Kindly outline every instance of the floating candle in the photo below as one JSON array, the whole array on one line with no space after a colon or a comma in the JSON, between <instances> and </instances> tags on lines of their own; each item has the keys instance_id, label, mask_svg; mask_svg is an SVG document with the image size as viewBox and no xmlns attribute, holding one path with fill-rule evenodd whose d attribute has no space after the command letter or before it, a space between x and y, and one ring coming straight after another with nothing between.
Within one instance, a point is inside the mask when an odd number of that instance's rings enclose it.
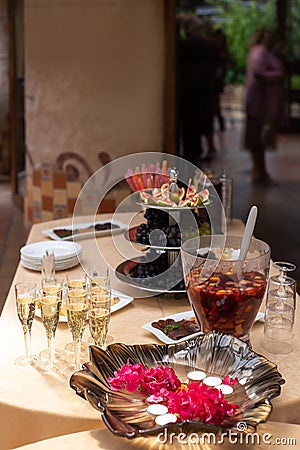
<instances>
[{"instance_id":1,"label":"floating candle","mask_svg":"<svg viewBox=\"0 0 300 450\"><path fill-rule=\"evenodd\" d=\"M193 382L198 381L200 382L201 381L205 378L206 378L206 373L202 371L198 370L194 370L196 371L190 371L187 375L188 380Z\"/></svg>"},{"instance_id":2,"label":"floating candle","mask_svg":"<svg viewBox=\"0 0 300 450\"><path fill-rule=\"evenodd\" d=\"M220 390L224 395L229 395L233 393L233 389L230 385L226 385L222 384L215 387Z\"/></svg>"},{"instance_id":3,"label":"floating candle","mask_svg":"<svg viewBox=\"0 0 300 450\"><path fill-rule=\"evenodd\" d=\"M176 423L177 421L177 416L174 414L168 413L166 414L160 415L156 417L155 421L157 425L166 425L170 423Z\"/></svg>"},{"instance_id":4,"label":"floating candle","mask_svg":"<svg viewBox=\"0 0 300 450\"><path fill-rule=\"evenodd\" d=\"M167 413L168 413L168 407L162 404L152 404L148 406L147 411L150 415L156 415L154 416L164 415Z\"/></svg>"},{"instance_id":5,"label":"floating candle","mask_svg":"<svg viewBox=\"0 0 300 450\"><path fill-rule=\"evenodd\" d=\"M221 378L213 376L209 376L204 379L203 378L203 383L211 387L215 387L222 384L222 382Z\"/></svg>"}]
</instances>

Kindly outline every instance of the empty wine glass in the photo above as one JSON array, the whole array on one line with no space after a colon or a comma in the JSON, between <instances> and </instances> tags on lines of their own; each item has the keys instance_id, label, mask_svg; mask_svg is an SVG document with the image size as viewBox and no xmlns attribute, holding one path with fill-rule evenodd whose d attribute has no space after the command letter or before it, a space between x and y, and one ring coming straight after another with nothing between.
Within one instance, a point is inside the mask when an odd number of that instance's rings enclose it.
<instances>
[{"instance_id":1,"label":"empty wine glass","mask_svg":"<svg viewBox=\"0 0 300 450\"><path fill-rule=\"evenodd\" d=\"M266 302L266 306L264 332L265 339L262 346L271 353L278 354L285 354L290 353L293 349L292 339L293 337L293 328L295 319L296 299L296 283L294 279L288 276L288 273L296 268L294 264L283 262L275 262L274 266L281 272L277 275L270 277L268 285L268 292Z\"/></svg>"},{"instance_id":2,"label":"empty wine glass","mask_svg":"<svg viewBox=\"0 0 300 450\"><path fill-rule=\"evenodd\" d=\"M31 355L31 330L33 321L35 314L36 303L37 293L37 287L36 283L32 282L20 282L15 285L15 293L17 310L18 316L23 328L24 337L25 345L26 355L18 358L14 363L18 365L24 366L36 363L37 359L35 356Z\"/></svg>"},{"instance_id":3,"label":"empty wine glass","mask_svg":"<svg viewBox=\"0 0 300 450\"><path fill-rule=\"evenodd\" d=\"M41 265L42 278L45 279L50 279L55 277L55 256L53 252L49 252L47 249L46 252L43 256L42 258Z\"/></svg>"},{"instance_id":4,"label":"empty wine glass","mask_svg":"<svg viewBox=\"0 0 300 450\"><path fill-rule=\"evenodd\" d=\"M50 295L42 293L40 300L41 310L41 316L42 322L45 328L47 337L48 345L48 352L49 358L45 361L41 361L39 365L41 369L47 372L52 372L60 370L63 367L55 359L55 335L57 327L59 320L59 316L61 305L61 292L56 295Z\"/></svg>"}]
</instances>

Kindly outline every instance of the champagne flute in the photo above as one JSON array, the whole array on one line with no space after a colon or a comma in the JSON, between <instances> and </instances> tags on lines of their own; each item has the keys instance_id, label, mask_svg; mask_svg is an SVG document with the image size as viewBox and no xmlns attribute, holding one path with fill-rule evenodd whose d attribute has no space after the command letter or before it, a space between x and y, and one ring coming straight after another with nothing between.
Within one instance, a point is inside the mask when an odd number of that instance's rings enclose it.
<instances>
[{"instance_id":1,"label":"champagne flute","mask_svg":"<svg viewBox=\"0 0 300 450\"><path fill-rule=\"evenodd\" d=\"M105 350L106 346L106 340L110 318L111 298L109 295L104 296L94 295L91 299L91 306L88 312L88 316L89 326L90 332L95 344Z\"/></svg>"},{"instance_id":2,"label":"champagne flute","mask_svg":"<svg viewBox=\"0 0 300 450\"><path fill-rule=\"evenodd\" d=\"M63 291L64 287L65 279L58 277L54 277L50 278L43 278L41 281L42 291L42 295L47 296L59 296L61 299L60 314L64 313L66 316L66 310L65 306L62 302ZM39 359L42 360L49 361L49 352L48 347L46 350L42 350L39 355ZM55 348L55 358L63 358L66 354L65 350L61 349Z\"/></svg>"},{"instance_id":3,"label":"champagne flute","mask_svg":"<svg viewBox=\"0 0 300 450\"><path fill-rule=\"evenodd\" d=\"M80 369L80 365L81 345L82 336L86 326L87 316L87 290L81 287L77 287L75 288L69 288L68 291L66 300L68 323L69 328L72 335L74 346L75 353L74 354L74 367L73 367L75 371Z\"/></svg>"},{"instance_id":4,"label":"champagne flute","mask_svg":"<svg viewBox=\"0 0 300 450\"><path fill-rule=\"evenodd\" d=\"M90 295L97 294L108 294L110 289L110 285L109 268L106 266L101 266L99 267L93 266L88 269L89 283L90 291Z\"/></svg>"},{"instance_id":5,"label":"champagne flute","mask_svg":"<svg viewBox=\"0 0 300 450\"><path fill-rule=\"evenodd\" d=\"M96 266L94 265L88 268L89 283L90 307L93 298L94 300L100 296L106 297L111 295L110 277L109 269L106 265ZM106 342L112 342L113 340L112 336L106 336ZM89 338L87 343L94 343L94 339Z\"/></svg>"},{"instance_id":6,"label":"champagne flute","mask_svg":"<svg viewBox=\"0 0 300 450\"><path fill-rule=\"evenodd\" d=\"M63 288L63 285L65 280L62 278L56 277L52 277L54 278L42 278L41 283L43 294L53 296L59 295L61 296Z\"/></svg>"},{"instance_id":7,"label":"champagne flute","mask_svg":"<svg viewBox=\"0 0 300 450\"><path fill-rule=\"evenodd\" d=\"M68 273L67 275L67 279L66 286L67 292L72 289L82 289L86 291L87 293L88 285L88 278L85 272L84 271L76 270L78 271L73 271ZM75 350L75 346L74 342L71 342L67 344L66 343L65 350L73 354L74 355ZM81 352L87 352L88 348L88 343L84 342L81 341Z\"/></svg>"},{"instance_id":8,"label":"champagne flute","mask_svg":"<svg viewBox=\"0 0 300 450\"><path fill-rule=\"evenodd\" d=\"M74 288L80 288L87 289L87 275L82 271L73 271L75 272L71 272L67 273L67 287L71 289Z\"/></svg>"},{"instance_id":9,"label":"champagne flute","mask_svg":"<svg viewBox=\"0 0 300 450\"><path fill-rule=\"evenodd\" d=\"M59 365L55 361L55 334L59 320L59 316L61 305L61 292L57 295L44 295L43 293L40 299L41 309L41 314L42 322L45 328L48 342L48 348L49 360L45 362L40 362L40 367L47 372L53 372L59 370Z\"/></svg>"},{"instance_id":10,"label":"champagne flute","mask_svg":"<svg viewBox=\"0 0 300 450\"><path fill-rule=\"evenodd\" d=\"M15 285L15 293L17 310L18 316L23 328L24 338L25 343L26 355L18 358L15 362L16 365L26 366L27 365L34 364L37 360L35 356L31 355L31 330L35 312L37 291L37 287L36 283L32 282L20 282Z\"/></svg>"}]
</instances>

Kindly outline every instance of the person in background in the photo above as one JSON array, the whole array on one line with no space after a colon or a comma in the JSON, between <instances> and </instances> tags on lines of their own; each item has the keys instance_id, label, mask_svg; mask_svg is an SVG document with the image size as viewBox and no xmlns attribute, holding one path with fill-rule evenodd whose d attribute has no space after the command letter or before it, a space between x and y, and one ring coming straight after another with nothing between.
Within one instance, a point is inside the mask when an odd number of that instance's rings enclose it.
<instances>
[{"instance_id":1,"label":"person in background","mask_svg":"<svg viewBox=\"0 0 300 450\"><path fill-rule=\"evenodd\" d=\"M276 148L276 134L284 112L285 92L285 70L283 62L283 56L282 47L275 31L264 29L259 29L254 34L247 57L246 88L246 119L245 148L250 150L252 156L253 170L252 175L254 183L265 185L272 185L274 183L267 171L266 167L265 154L267 148Z\"/></svg>"},{"instance_id":2,"label":"person in background","mask_svg":"<svg viewBox=\"0 0 300 450\"><path fill-rule=\"evenodd\" d=\"M219 124L220 131L225 131L225 127L224 118L223 119L220 103L220 96L224 89L227 70L227 66L229 58L229 54L228 49L226 36L224 32L221 28L218 28L214 31L213 38L217 52L217 63L215 85L215 108L214 112Z\"/></svg>"},{"instance_id":3,"label":"person in background","mask_svg":"<svg viewBox=\"0 0 300 450\"><path fill-rule=\"evenodd\" d=\"M179 117L182 139L182 156L193 164L197 166L200 162L203 156L202 137L206 140L208 152L210 155L215 152L212 139L213 133L214 99L214 85L217 55L213 43L210 37L212 28L210 25L202 22L193 17L186 17L184 23L185 36L181 36L178 43L178 69L179 86L178 90L179 96Z\"/></svg>"}]
</instances>

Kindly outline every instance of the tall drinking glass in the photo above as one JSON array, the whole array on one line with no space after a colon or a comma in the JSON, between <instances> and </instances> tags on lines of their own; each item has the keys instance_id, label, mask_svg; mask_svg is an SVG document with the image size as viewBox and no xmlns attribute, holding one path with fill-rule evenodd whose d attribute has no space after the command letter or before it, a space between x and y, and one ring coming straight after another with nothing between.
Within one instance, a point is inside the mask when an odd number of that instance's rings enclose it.
<instances>
[{"instance_id":1,"label":"tall drinking glass","mask_svg":"<svg viewBox=\"0 0 300 450\"><path fill-rule=\"evenodd\" d=\"M36 283L32 282L22 282L15 285L15 290L16 304L18 316L23 328L24 337L25 345L26 355L18 358L15 362L15 364L23 366L29 365L34 363L37 361L36 357L31 355L31 330L33 321L35 314L36 303L37 293L37 287Z\"/></svg>"},{"instance_id":2,"label":"tall drinking glass","mask_svg":"<svg viewBox=\"0 0 300 450\"><path fill-rule=\"evenodd\" d=\"M111 297L108 295L105 296L101 295L93 295L91 299L90 308L88 312L89 329L92 337L95 344L103 349L107 348L106 347L106 340L108 331L108 327L110 319Z\"/></svg>"},{"instance_id":3,"label":"tall drinking glass","mask_svg":"<svg viewBox=\"0 0 300 450\"><path fill-rule=\"evenodd\" d=\"M271 353L278 354L287 354L293 351L293 328L295 320L296 300L296 281L287 275L288 272L296 269L295 265L291 263L279 262L275 262L273 266L280 270L280 274L270 277L268 285L268 291L266 301L264 332L265 338L263 342L263 347Z\"/></svg>"},{"instance_id":4,"label":"tall drinking glass","mask_svg":"<svg viewBox=\"0 0 300 450\"><path fill-rule=\"evenodd\" d=\"M74 370L80 370L81 343L84 330L85 330L87 319L88 302L87 301L87 290L83 288L80 287L68 289L66 301L67 311L68 324L73 340L75 353L74 354Z\"/></svg>"},{"instance_id":5,"label":"tall drinking glass","mask_svg":"<svg viewBox=\"0 0 300 450\"><path fill-rule=\"evenodd\" d=\"M89 291L90 299L89 297L90 308L92 308L92 302L94 303L96 298L99 300L101 296L105 299L106 297L111 295L110 275L109 268L105 265L94 265L89 267L88 271L89 283ZM106 339L105 340L107 344L113 342L112 336L106 335ZM87 342L94 344L94 337L89 338ZM112 305L110 302L110 309Z\"/></svg>"},{"instance_id":6,"label":"tall drinking glass","mask_svg":"<svg viewBox=\"0 0 300 450\"><path fill-rule=\"evenodd\" d=\"M76 288L80 288L87 289L87 277L86 272L78 270L80 271L75 271L67 273L67 286L69 289Z\"/></svg>"},{"instance_id":7,"label":"tall drinking glass","mask_svg":"<svg viewBox=\"0 0 300 450\"><path fill-rule=\"evenodd\" d=\"M58 371L60 366L55 361L55 335L57 327L59 320L59 316L61 305L61 293L57 295L48 295L42 294L40 299L41 309L41 316L42 322L46 331L47 338L48 344L48 349L49 359L44 362L43 361L39 364L41 369L47 372L51 372Z\"/></svg>"},{"instance_id":8,"label":"tall drinking glass","mask_svg":"<svg viewBox=\"0 0 300 450\"><path fill-rule=\"evenodd\" d=\"M69 272L66 277L67 279L66 285L67 293L71 290L74 289L84 290L88 295L88 278L85 272L81 270L77 270L75 271ZM71 359L75 352L75 346L74 341L69 343L65 345L65 350L71 353ZM88 348L88 343L81 341L81 352L87 352ZM66 359L68 362L70 358L67 357Z\"/></svg>"},{"instance_id":9,"label":"tall drinking glass","mask_svg":"<svg viewBox=\"0 0 300 450\"><path fill-rule=\"evenodd\" d=\"M66 317L66 312L65 305L63 305L62 301L65 279L60 277L50 277L48 278L43 278L41 281L42 290L41 292L41 296L57 296L61 298L59 315L63 313ZM47 364L49 361L49 347L46 349L41 351L39 355L39 359ZM59 348L55 348L55 357L56 359L65 357L66 353L63 349Z\"/></svg>"},{"instance_id":10,"label":"tall drinking glass","mask_svg":"<svg viewBox=\"0 0 300 450\"><path fill-rule=\"evenodd\" d=\"M270 260L270 247L265 242L252 238L246 258L242 261L238 260L242 237L232 236L215 235L196 238L186 241L182 246L182 258L186 287L189 300L203 332L217 331L231 334L249 343L249 334L263 299L268 277Z\"/></svg>"},{"instance_id":11,"label":"tall drinking glass","mask_svg":"<svg viewBox=\"0 0 300 450\"><path fill-rule=\"evenodd\" d=\"M90 289L90 295L97 294L103 294L105 295L109 293L110 289L110 285L109 268L104 265L99 267L93 266L88 269L88 273Z\"/></svg>"},{"instance_id":12,"label":"tall drinking glass","mask_svg":"<svg viewBox=\"0 0 300 450\"><path fill-rule=\"evenodd\" d=\"M42 278L41 283L43 294L52 296L59 295L61 296L63 288L63 283L64 285L65 279L63 278L57 277L54 277L50 278Z\"/></svg>"}]
</instances>

